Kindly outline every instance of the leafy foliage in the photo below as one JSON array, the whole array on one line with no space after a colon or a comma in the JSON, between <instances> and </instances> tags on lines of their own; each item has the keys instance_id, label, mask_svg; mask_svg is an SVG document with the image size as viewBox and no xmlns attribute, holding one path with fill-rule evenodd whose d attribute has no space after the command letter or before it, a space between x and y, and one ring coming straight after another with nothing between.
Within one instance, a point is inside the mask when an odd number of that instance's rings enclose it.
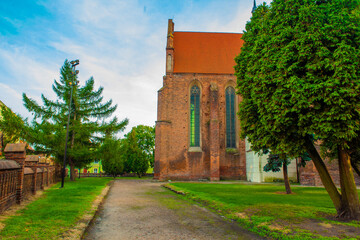
<instances>
[{"instance_id":1,"label":"leafy foliage","mask_svg":"<svg viewBox=\"0 0 360 240\"><path fill-rule=\"evenodd\" d=\"M123 173L124 167L124 159L122 155L122 149L120 140L119 140L115 138L106 138L104 142L100 148L100 157L99 157L102 161L102 166L104 171L109 174L115 177L120 174Z\"/></svg>"},{"instance_id":2,"label":"leafy foliage","mask_svg":"<svg viewBox=\"0 0 360 240\"><path fill-rule=\"evenodd\" d=\"M268 158L267 159L268 162L267 163L263 168L265 172L270 172L268 171L277 172L281 171L281 166L282 168L283 164L289 165L290 164L290 160L286 159L282 159L278 154L269 154Z\"/></svg>"},{"instance_id":3,"label":"leafy foliage","mask_svg":"<svg viewBox=\"0 0 360 240\"><path fill-rule=\"evenodd\" d=\"M3 151L5 147L8 143L14 143L19 141L23 139L24 121L20 116L14 113L8 108L4 105L0 104L0 135L2 134L1 144L2 150Z\"/></svg>"},{"instance_id":4,"label":"leafy foliage","mask_svg":"<svg viewBox=\"0 0 360 240\"><path fill-rule=\"evenodd\" d=\"M147 126L143 125L139 125L137 126L132 128L132 131L134 131L137 139L139 148L146 154L146 157L150 167L154 168L154 161L155 141L155 127Z\"/></svg>"},{"instance_id":5,"label":"leafy foliage","mask_svg":"<svg viewBox=\"0 0 360 240\"><path fill-rule=\"evenodd\" d=\"M359 110L360 98L359 91L360 59L354 56L359 56L359 38L360 34L359 19L352 13L358 6L358 1L346 1L340 0L319 2L311 0L293 0L289 1L273 1L271 7L264 5L258 7L251 20L247 25L243 38L245 43L241 53L236 59L237 64L235 68L238 79L238 89L243 98L240 108L240 117L243 131L242 136L247 136L255 151L265 146L277 153L285 153L291 157L296 157L303 152L303 140L305 136L315 133L324 140L336 143L343 143L357 136L359 129Z\"/></svg>"},{"instance_id":6,"label":"leafy foliage","mask_svg":"<svg viewBox=\"0 0 360 240\"><path fill-rule=\"evenodd\" d=\"M140 148L139 141L138 136L137 138L136 130L132 129L132 130L127 136L125 143L125 149L124 156L126 160L125 165L125 171L128 172L133 172L137 174L139 178L145 174L149 166L148 156L144 150Z\"/></svg>"},{"instance_id":7,"label":"leafy foliage","mask_svg":"<svg viewBox=\"0 0 360 240\"><path fill-rule=\"evenodd\" d=\"M254 151L260 152L263 147L270 149L272 153L283 155L293 158L300 156L303 152L308 151L332 200L340 215L345 214L356 218L360 218L360 207L350 166L347 160L351 143L360 139L360 57L360 0L338 0L326 1L304 0L274 0L269 7L264 4L258 7L246 27L246 31L243 36L244 45L236 61L235 69L238 80L238 91L244 100L240 103L239 113L242 129L242 137L248 137ZM324 145L329 146L328 150L337 154L339 159L341 184L343 197L338 191L330 177L324 163L314 147L312 135L319 137Z\"/></svg>"}]
</instances>

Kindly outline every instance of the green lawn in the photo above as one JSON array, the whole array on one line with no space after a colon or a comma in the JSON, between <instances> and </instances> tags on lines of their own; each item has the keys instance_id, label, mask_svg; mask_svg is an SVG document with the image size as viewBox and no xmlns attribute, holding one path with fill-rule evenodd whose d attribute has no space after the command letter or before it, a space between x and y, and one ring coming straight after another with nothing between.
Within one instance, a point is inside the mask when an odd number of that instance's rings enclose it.
<instances>
[{"instance_id":1,"label":"green lawn","mask_svg":"<svg viewBox=\"0 0 360 240\"><path fill-rule=\"evenodd\" d=\"M18 212L18 214L5 220L5 227L0 233L0 239L56 239L61 238L62 233L66 232L73 227L84 213L90 210L93 201L101 192L107 184L113 178L81 178L73 182L67 181L63 189L59 188L60 184L59 183L50 188L38 199L32 202L23 209Z\"/></svg>"},{"instance_id":2,"label":"green lawn","mask_svg":"<svg viewBox=\"0 0 360 240\"><path fill-rule=\"evenodd\" d=\"M200 203L215 211L229 219L236 220L249 229L261 235L270 235L275 238L289 238L302 239L314 237L320 237L321 224L330 224L332 229L339 227L351 228L360 234L360 223L356 221L348 222L339 222L334 220L330 220L332 216L335 216L336 212L327 193L323 188L309 187L292 187L294 195L278 194L284 191L284 186L280 185L264 184L257 184L253 185L245 184L223 184L201 183L170 183L170 187L186 193L185 197ZM304 224L315 224L307 230L302 229ZM328 230L324 229L325 235L330 234ZM347 231L342 235L346 238Z\"/></svg>"}]
</instances>

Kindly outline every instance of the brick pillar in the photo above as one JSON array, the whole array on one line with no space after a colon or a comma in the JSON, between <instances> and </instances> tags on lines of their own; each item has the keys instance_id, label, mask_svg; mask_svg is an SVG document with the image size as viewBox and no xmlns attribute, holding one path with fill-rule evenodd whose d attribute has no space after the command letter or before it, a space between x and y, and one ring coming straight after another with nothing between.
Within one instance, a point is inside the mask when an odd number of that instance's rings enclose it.
<instances>
[{"instance_id":1,"label":"brick pillar","mask_svg":"<svg viewBox=\"0 0 360 240\"><path fill-rule=\"evenodd\" d=\"M163 88L158 91L158 105L157 118L155 130L155 136L154 171L154 179L161 180L165 180L168 175L168 158L167 158L169 142L168 143L169 131L171 126L171 122L167 118L166 112L167 98L166 92ZM167 75L163 77L163 85L166 86L166 82L171 81L172 77Z\"/></svg>"},{"instance_id":2,"label":"brick pillar","mask_svg":"<svg viewBox=\"0 0 360 240\"><path fill-rule=\"evenodd\" d=\"M218 96L218 88L216 84L215 83L211 83L210 88L210 180L212 181L216 181L220 180L220 145L219 126L218 113L219 109Z\"/></svg>"},{"instance_id":3,"label":"brick pillar","mask_svg":"<svg viewBox=\"0 0 360 240\"><path fill-rule=\"evenodd\" d=\"M38 170L37 166L33 166L32 169L34 173L33 178L33 179L32 193L35 195L37 190L37 180L38 182L37 176Z\"/></svg>"},{"instance_id":4,"label":"brick pillar","mask_svg":"<svg viewBox=\"0 0 360 240\"><path fill-rule=\"evenodd\" d=\"M23 199L23 195L24 175L24 169L26 154L26 144L24 143L19 143L15 144L7 144L4 151L5 153L5 159L9 160L13 160L17 162L20 166L20 168L18 171L17 175L16 196L16 201L19 205Z\"/></svg>"},{"instance_id":5,"label":"brick pillar","mask_svg":"<svg viewBox=\"0 0 360 240\"><path fill-rule=\"evenodd\" d=\"M51 167L47 166L47 183L46 183L48 187L50 184L50 178L49 180L50 176L50 168Z\"/></svg>"},{"instance_id":6,"label":"brick pillar","mask_svg":"<svg viewBox=\"0 0 360 240\"><path fill-rule=\"evenodd\" d=\"M40 168L42 169L41 178L41 185L40 186L42 187L39 187L43 190L44 189L45 181L45 168L44 167Z\"/></svg>"}]
</instances>

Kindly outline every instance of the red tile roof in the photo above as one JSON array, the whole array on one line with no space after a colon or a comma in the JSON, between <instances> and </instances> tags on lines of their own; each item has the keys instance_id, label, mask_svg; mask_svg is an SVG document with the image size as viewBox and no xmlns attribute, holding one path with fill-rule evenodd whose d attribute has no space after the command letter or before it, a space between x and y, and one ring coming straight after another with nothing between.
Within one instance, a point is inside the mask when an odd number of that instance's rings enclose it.
<instances>
[{"instance_id":1,"label":"red tile roof","mask_svg":"<svg viewBox=\"0 0 360 240\"><path fill-rule=\"evenodd\" d=\"M234 74L234 68L235 63L234 59L239 53L244 41L241 40L242 34L234 33L218 33L196 32L174 32L174 73L211 73Z\"/></svg>"}]
</instances>

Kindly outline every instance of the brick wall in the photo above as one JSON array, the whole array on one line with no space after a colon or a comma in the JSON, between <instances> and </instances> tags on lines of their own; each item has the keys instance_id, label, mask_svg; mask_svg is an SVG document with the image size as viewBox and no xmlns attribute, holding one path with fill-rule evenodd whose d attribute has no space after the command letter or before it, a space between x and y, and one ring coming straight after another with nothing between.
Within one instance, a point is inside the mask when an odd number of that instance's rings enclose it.
<instances>
[{"instance_id":1,"label":"brick wall","mask_svg":"<svg viewBox=\"0 0 360 240\"><path fill-rule=\"evenodd\" d=\"M322 183L320 177L312 161L308 161L305 167L300 167L299 170L299 181L301 185L318 186L322 186ZM336 159L333 160L325 159L325 163L330 175L337 186L340 186L340 178L338 168L338 160ZM354 172L355 181L357 186L360 186L360 177Z\"/></svg>"},{"instance_id":2,"label":"brick wall","mask_svg":"<svg viewBox=\"0 0 360 240\"><path fill-rule=\"evenodd\" d=\"M225 122L225 89L229 86L236 87L236 77L231 74L208 74L179 73L175 74L168 74L164 79L164 87L158 92L158 120L156 124L155 157L154 177L161 180L168 179L182 179L187 180L206 179L210 179L210 139L218 143L219 167L219 174L221 179L246 179L245 142L237 136L237 148L235 152L229 153L226 151L225 138L226 127ZM200 102L200 149L191 149L189 146L189 130L190 88L195 84L200 87L201 91ZM210 113L215 110L211 108L210 84L215 84L217 87L218 114L217 112L218 130L218 135L214 136L210 136ZM236 106L242 100L238 95ZM239 123L237 120L237 132L239 132Z\"/></svg>"},{"instance_id":3,"label":"brick wall","mask_svg":"<svg viewBox=\"0 0 360 240\"><path fill-rule=\"evenodd\" d=\"M16 195L17 177L18 169L21 166L18 166L18 168L12 169L5 169L2 165L0 161L0 213L5 209L16 203ZM16 164L14 161L14 165Z\"/></svg>"},{"instance_id":4,"label":"brick wall","mask_svg":"<svg viewBox=\"0 0 360 240\"><path fill-rule=\"evenodd\" d=\"M32 195L33 185L34 185L33 178L34 173L32 169L30 168L25 168L24 173L24 180L23 195L25 199L28 196Z\"/></svg>"},{"instance_id":5,"label":"brick wall","mask_svg":"<svg viewBox=\"0 0 360 240\"><path fill-rule=\"evenodd\" d=\"M43 189L50 184L57 182L59 174L60 167L53 166L45 162L40 163L37 161L25 161L26 157L25 144L8 144L5 149L5 156L6 160L0 160L0 213L7 209L13 204L22 202L27 197L36 193L37 190ZM40 159L35 157L32 155L32 159Z\"/></svg>"}]
</instances>

